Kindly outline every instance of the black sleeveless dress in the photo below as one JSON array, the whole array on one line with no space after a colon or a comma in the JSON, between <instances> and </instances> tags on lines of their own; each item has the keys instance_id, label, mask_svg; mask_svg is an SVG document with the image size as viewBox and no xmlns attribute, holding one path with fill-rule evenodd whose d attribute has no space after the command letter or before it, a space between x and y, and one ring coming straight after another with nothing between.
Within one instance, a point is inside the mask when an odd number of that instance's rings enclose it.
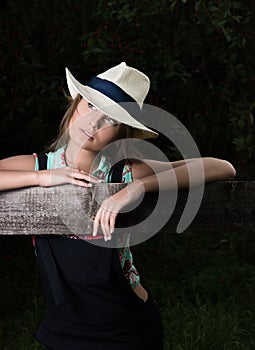
<instances>
[{"instance_id":1,"label":"black sleeveless dress","mask_svg":"<svg viewBox=\"0 0 255 350\"><path fill-rule=\"evenodd\" d=\"M37 237L35 246L42 283L45 290L47 301L47 314L45 319L41 324L35 335L36 339L45 346L47 350L154 350L163 350L163 327L160 314L152 299L150 291L146 288L149 295L146 302L137 296L124 276L116 248L107 247L108 241L104 247L92 244L85 240L73 239L63 236L54 235ZM114 182L120 182L113 173L112 178ZM40 165L41 170L44 165Z\"/></svg>"}]
</instances>

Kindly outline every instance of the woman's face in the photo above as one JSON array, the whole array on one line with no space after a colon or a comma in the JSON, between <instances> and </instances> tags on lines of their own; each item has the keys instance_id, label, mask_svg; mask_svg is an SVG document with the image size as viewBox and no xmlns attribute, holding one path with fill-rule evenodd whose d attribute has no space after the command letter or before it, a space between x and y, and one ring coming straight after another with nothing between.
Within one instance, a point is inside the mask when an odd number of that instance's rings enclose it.
<instances>
[{"instance_id":1,"label":"woman's face","mask_svg":"<svg viewBox=\"0 0 255 350\"><path fill-rule=\"evenodd\" d=\"M93 105L89 103L86 99L82 98L78 104L76 109L70 121L69 128L69 133L70 139L82 148L96 153L102 150L106 146L120 137L121 124L115 120L96 109Z\"/></svg>"}]
</instances>

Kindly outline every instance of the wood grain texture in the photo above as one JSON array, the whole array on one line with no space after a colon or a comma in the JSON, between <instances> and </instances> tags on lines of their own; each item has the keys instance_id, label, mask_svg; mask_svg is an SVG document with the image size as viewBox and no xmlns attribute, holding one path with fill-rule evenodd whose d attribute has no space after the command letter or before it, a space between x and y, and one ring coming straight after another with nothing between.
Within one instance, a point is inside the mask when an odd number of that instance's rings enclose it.
<instances>
[{"instance_id":1,"label":"wood grain texture","mask_svg":"<svg viewBox=\"0 0 255 350\"><path fill-rule=\"evenodd\" d=\"M34 187L8 191L0 192L0 234L8 235L19 234L68 234L72 233L81 234L92 234L93 217L104 199L122 188L126 184L98 184L91 188L84 188L70 185L66 185L49 188ZM222 181L206 185L202 202L199 210L188 230L198 232L218 232L222 231L229 232L255 232L255 181ZM137 208L127 213L119 214L116 226L122 227L135 225L150 214L157 199L157 193L147 193L142 202ZM179 191L177 203L173 214L166 224L163 229L172 232L176 232L176 228L186 202L187 191ZM142 230L150 230L150 224L145 221ZM162 210L162 214L167 213L170 207L166 204ZM165 192L166 198L171 196L171 192Z\"/></svg>"}]
</instances>

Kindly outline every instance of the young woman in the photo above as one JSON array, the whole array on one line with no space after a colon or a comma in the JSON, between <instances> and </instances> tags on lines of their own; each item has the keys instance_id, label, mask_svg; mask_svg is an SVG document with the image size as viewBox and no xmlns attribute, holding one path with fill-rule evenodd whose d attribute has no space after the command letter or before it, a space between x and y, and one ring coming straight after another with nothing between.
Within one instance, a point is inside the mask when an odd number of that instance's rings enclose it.
<instances>
[{"instance_id":1,"label":"young woman","mask_svg":"<svg viewBox=\"0 0 255 350\"><path fill-rule=\"evenodd\" d=\"M36 237L35 246L41 278L47 296L48 310L46 317L36 333L36 337L47 349L62 350L139 350L144 349L163 350L163 328L160 315L147 287L142 286L139 274L133 263L132 255L129 247L125 245L119 248L106 247L113 237L117 213L130 203L140 198L144 191L157 191L160 183L160 189L172 189L177 184L179 188L187 188L190 184L187 162L183 160L171 163L125 159L119 175L119 182L127 182L127 186L104 201L94 219L93 238L98 239L98 229L102 229L105 247L92 244L84 238L73 235L66 236L60 235ZM143 139L157 137L157 133L137 121L121 103L132 102L137 108L141 108L149 89L149 80L147 76L123 62L94 78L87 85L81 85L67 69L67 83L72 98L71 103L61 123L59 136L47 154L47 166L43 167L40 157L36 154L11 157L0 161L0 191L30 186L54 186L69 183L80 186L88 187L101 181L112 182L112 173L113 157L104 155L101 151L114 142L131 137ZM231 179L235 176L235 170L229 162L213 158L202 158L204 173L204 182ZM191 159L188 164L195 169L201 163L201 159ZM201 182L203 177L198 176L197 185ZM121 158L126 157L123 148Z\"/></svg>"}]
</instances>

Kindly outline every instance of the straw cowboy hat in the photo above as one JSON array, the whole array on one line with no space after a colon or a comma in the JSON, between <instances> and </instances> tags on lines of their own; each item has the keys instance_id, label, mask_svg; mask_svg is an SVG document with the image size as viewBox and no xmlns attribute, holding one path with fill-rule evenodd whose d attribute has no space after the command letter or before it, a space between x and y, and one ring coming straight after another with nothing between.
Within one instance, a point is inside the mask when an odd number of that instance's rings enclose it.
<instances>
[{"instance_id":1,"label":"straw cowboy hat","mask_svg":"<svg viewBox=\"0 0 255 350\"><path fill-rule=\"evenodd\" d=\"M156 138L158 134L137 121L133 116L138 116L143 104L145 98L149 90L150 83L149 79L146 75L134 68L127 66L125 62L123 62L118 65L93 78L90 82L85 85L83 85L76 80L66 67L66 75L68 88L71 96L74 98L79 94L91 103L99 110L109 116L121 123L128 125L134 128L134 137L139 139Z\"/></svg>"}]
</instances>

